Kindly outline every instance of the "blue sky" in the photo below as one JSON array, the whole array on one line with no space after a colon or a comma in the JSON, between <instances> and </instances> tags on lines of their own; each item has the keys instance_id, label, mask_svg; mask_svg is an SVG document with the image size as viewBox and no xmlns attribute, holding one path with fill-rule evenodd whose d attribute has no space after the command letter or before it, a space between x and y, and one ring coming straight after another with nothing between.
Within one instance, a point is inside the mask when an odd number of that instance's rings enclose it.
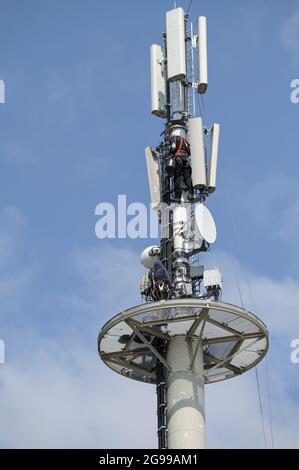
<instances>
[{"instance_id":1,"label":"blue sky","mask_svg":"<svg viewBox=\"0 0 299 470\"><path fill-rule=\"evenodd\" d=\"M142 268L139 263L139 253L148 244L147 240L98 240L95 235L95 208L101 201L116 202L118 194L126 194L128 202L149 200L143 147L158 145L163 122L150 114L149 45L158 41L164 26L164 13L174 5L171 1L153 1L101 2L93 0L26 0L0 0L0 77L6 84L6 104L0 104L0 335L6 346L6 365L0 365L0 447L155 447L155 393L151 386L133 383L111 373L98 359L96 347L97 334L103 323L123 308L139 303L138 284ZM273 412L274 438L277 447L299 447L298 422L298 366L290 363L290 341L299 336L298 298L299 294L299 252L297 238L299 225L298 168L297 154L299 106L290 102L290 82L299 76L299 9L297 1L251 0L212 0L205 2L193 0L190 13L194 21L199 14L208 16L209 89L204 99L208 126L217 121L222 125L218 188L208 204L217 222L218 238L213 251L202 260L207 265L220 265L224 272L224 299L239 303L231 258L238 268L242 290L247 306L251 308L245 271L250 281L259 315L269 326L272 341L268 358ZM263 447L254 373L227 382L207 387L208 447ZM131 418L136 402L145 412L140 432ZM266 408L265 367L259 368ZM232 228L231 214L237 227L237 236ZM190 3L181 1L178 5L185 7Z\"/></svg>"}]
</instances>

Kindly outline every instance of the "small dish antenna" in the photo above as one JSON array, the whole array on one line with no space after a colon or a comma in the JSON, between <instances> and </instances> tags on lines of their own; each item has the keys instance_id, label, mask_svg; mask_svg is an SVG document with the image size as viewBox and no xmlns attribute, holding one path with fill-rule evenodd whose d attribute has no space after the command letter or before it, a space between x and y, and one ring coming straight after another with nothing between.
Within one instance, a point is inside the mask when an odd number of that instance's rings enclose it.
<instances>
[{"instance_id":1,"label":"small dish antenna","mask_svg":"<svg viewBox=\"0 0 299 470\"><path fill-rule=\"evenodd\" d=\"M211 244L215 242L217 234L216 227L214 220L210 212L204 204L200 203L195 206L195 234L199 239L203 238L207 242Z\"/></svg>"},{"instance_id":2,"label":"small dish antenna","mask_svg":"<svg viewBox=\"0 0 299 470\"><path fill-rule=\"evenodd\" d=\"M153 269L154 267L154 263L158 258L159 260L160 252L160 248L157 246L151 246L147 248L141 253L141 255L140 260L144 267L148 269Z\"/></svg>"}]
</instances>

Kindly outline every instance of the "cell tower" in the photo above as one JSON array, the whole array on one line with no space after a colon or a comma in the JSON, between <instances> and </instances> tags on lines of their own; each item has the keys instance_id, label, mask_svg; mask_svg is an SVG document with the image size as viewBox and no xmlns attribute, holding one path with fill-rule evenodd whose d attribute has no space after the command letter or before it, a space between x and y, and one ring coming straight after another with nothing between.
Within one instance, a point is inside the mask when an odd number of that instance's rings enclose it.
<instances>
[{"instance_id":1,"label":"cell tower","mask_svg":"<svg viewBox=\"0 0 299 470\"><path fill-rule=\"evenodd\" d=\"M161 231L160 246L150 246L141 253L141 262L150 271L141 278L140 289L143 300L142 304L121 312L104 325L99 334L98 348L101 359L112 369L125 377L156 385L158 426L158 443L160 449L199 449L205 447L205 422L204 385L235 377L254 367L265 355L268 349L268 332L266 326L257 316L242 308L221 301L222 277L219 268L206 269L201 263L201 259L216 239L216 228L213 218L206 205L208 198L215 192L219 135L220 127L218 123L206 128L202 116L195 117L195 96L206 93L208 85L207 60L207 38L206 17L198 17L196 35L185 11L179 7L166 12L166 31L163 35L163 46L156 44L151 45L151 112L165 121L162 141L156 148L146 147L145 152L152 207L158 212ZM191 170L192 190L188 180Z\"/></svg>"}]
</instances>

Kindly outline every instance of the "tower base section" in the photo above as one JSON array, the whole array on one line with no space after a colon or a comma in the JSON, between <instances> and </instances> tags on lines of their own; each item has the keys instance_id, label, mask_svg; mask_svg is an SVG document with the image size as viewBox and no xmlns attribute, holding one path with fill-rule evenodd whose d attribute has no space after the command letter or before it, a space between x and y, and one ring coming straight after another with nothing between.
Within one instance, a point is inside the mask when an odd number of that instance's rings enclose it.
<instances>
[{"instance_id":1,"label":"tower base section","mask_svg":"<svg viewBox=\"0 0 299 470\"><path fill-rule=\"evenodd\" d=\"M170 367L167 374L167 407L168 449L199 449L205 447L205 425L204 402L204 380L203 353L202 344L197 337L189 338L183 335L179 335L172 338L169 344L166 357L168 363Z\"/></svg>"}]
</instances>

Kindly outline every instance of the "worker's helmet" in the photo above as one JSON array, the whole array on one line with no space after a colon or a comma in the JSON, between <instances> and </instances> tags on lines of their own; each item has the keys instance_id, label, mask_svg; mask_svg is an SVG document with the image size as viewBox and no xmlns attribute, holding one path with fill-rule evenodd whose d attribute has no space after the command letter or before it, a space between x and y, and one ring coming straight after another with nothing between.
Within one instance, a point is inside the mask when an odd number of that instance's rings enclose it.
<instances>
[{"instance_id":1,"label":"worker's helmet","mask_svg":"<svg viewBox=\"0 0 299 470\"><path fill-rule=\"evenodd\" d=\"M181 138L187 139L187 133L186 129L183 125L177 124L176 124L169 127L169 137L176 136L183 137Z\"/></svg>"}]
</instances>

